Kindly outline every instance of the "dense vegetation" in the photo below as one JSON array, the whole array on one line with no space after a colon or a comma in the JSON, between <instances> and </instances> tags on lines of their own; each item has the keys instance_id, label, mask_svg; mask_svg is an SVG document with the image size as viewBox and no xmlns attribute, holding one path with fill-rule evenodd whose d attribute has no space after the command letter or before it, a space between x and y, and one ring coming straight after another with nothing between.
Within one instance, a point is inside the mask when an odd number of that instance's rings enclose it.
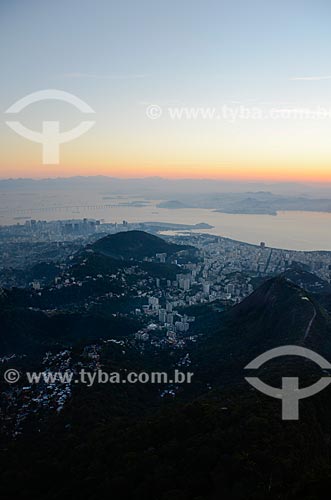
<instances>
[{"instance_id":1,"label":"dense vegetation","mask_svg":"<svg viewBox=\"0 0 331 500\"><path fill-rule=\"evenodd\" d=\"M324 305L330 299L329 289L302 270L293 270L287 275L262 282L251 295L235 307L219 302L182 308L180 313L195 316L190 335L197 335L196 340L186 344L185 351L135 342L132 334L144 325L143 318L126 316L127 312L141 305L141 298L123 294L123 283L116 279L116 272L135 265L135 272L126 276L132 286L139 280L161 277L165 269L173 273L178 269L174 264L123 260L139 250L130 246L120 252L116 244L117 257L100 252L100 248L77 254L66 274L68 281L85 280L79 287L44 288L43 292L16 289L0 292L0 348L2 355L13 352L29 355L19 360L21 368L39 367L42 354L49 349L53 351L69 348L75 363L86 362L86 344L100 342L100 363L104 371L174 371L184 354L189 355L190 365L181 368L194 373L193 382L179 387L175 397L161 394L168 385L139 384L125 385L97 384L89 388L79 384L73 387L71 397L59 414L51 413L43 420L30 420L23 435L13 441L4 435L0 449L0 471L1 499L16 500L32 498L36 500L76 498L90 500L109 498L136 500L317 500L331 484L331 417L330 388L311 398L300 402L300 421L281 421L281 401L262 395L245 382L246 364L263 351L281 345L294 344L311 348L331 361L331 318ZM311 363L289 357L271 362L267 370L263 367L254 375L279 388L282 376L299 376L302 386L309 385L322 375ZM86 308L83 300L99 297L100 293L113 293L111 300L90 302ZM41 273L57 271L40 267ZM91 279L85 281L87 269ZM111 337L115 342L103 342ZM55 309L47 310L48 304Z\"/></svg>"}]
</instances>

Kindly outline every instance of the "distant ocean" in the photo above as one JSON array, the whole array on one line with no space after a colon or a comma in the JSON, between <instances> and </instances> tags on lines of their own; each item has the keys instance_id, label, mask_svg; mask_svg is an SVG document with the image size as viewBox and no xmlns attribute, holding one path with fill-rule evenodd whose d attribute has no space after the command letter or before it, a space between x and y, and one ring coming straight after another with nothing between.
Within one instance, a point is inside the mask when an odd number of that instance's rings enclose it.
<instances>
[{"instance_id":1,"label":"distant ocean","mask_svg":"<svg viewBox=\"0 0 331 500\"><path fill-rule=\"evenodd\" d=\"M106 222L115 222L120 223L124 220L131 222L145 222L150 221L179 223L184 224L195 224L203 222L213 225L213 229L202 230L198 231L222 236L258 245L262 240L269 246L280 248L296 250L326 250L331 251L331 214L325 213L283 211L276 216L264 215L249 215L217 213L207 209L161 209L156 206L159 200L145 200L141 197L123 196L106 197L88 193L61 193L57 191L40 194L23 192L17 193L1 193L0 206L0 225L23 223L27 219L48 220L88 218L102 219Z\"/></svg>"}]
</instances>

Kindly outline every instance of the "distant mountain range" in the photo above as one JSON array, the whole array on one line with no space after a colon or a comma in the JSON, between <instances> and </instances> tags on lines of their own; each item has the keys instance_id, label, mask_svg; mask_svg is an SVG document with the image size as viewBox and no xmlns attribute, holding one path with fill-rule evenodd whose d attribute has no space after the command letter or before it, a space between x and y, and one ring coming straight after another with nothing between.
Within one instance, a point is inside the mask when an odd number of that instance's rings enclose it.
<instances>
[{"instance_id":1,"label":"distant mountain range","mask_svg":"<svg viewBox=\"0 0 331 500\"><path fill-rule=\"evenodd\" d=\"M175 199L173 194L180 193L194 194L199 193L225 193L270 191L274 193L301 196L306 196L310 193L314 196L331 196L331 183L269 182L247 181L233 181L218 179L170 179L158 177L130 178L118 178L106 176L75 176L77 177L33 179L28 178L0 179L0 190L24 189L42 190L46 189L56 190L76 188L82 190L96 189L106 195L117 194L131 194L135 196L139 194L151 196L152 199L162 194L161 198Z\"/></svg>"},{"instance_id":2,"label":"distant mountain range","mask_svg":"<svg viewBox=\"0 0 331 500\"><path fill-rule=\"evenodd\" d=\"M292 210L320 212L331 212L331 184L272 183L254 182L233 182L221 180L199 179L166 179L155 177L136 179L121 179L102 176L80 177L45 179L6 179L0 180L0 191L4 193L9 192L13 197L28 193L41 196L50 191L58 196L59 200L73 190L82 194L82 198L110 202L113 198L130 197L141 198L137 200L123 200L117 205L128 206L133 209L148 206L147 200L163 200L159 203L158 208L178 209L183 208L204 208L225 213L238 214L267 214L274 215L281 210L287 211Z\"/></svg>"},{"instance_id":3,"label":"distant mountain range","mask_svg":"<svg viewBox=\"0 0 331 500\"><path fill-rule=\"evenodd\" d=\"M236 214L260 214L277 215L277 211L290 211L294 210L301 211L326 212L331 213L331 198L313 198L306 196L291 196L277 195L270 192L262 191L257 192L235 193L212 193L209 195L182 195L181 201L175 200L164 201L158 204L158 208L176 209L191 208L199 208L212 209L218 212Z\"/></svg>"}]
</instances>

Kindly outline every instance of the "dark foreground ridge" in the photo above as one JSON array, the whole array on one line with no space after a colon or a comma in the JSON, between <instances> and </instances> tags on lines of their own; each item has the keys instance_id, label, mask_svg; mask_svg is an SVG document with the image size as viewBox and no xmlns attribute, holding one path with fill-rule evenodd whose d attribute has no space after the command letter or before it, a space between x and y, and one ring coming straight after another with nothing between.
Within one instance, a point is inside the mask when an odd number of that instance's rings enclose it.
<instances>
[{"instance_id":1,"label":"dark foreground ridge","mask_svg":"<svg viewBox=\"0 0 331 500\"><path fill-rule=\"evenodd\" d=\"M247 363L268 349L289 344L309 347L331 361L331 339L330 316L320 299L320 283L304 272L297 271L267 280L235 307L217 300L179 309L182 316L196 316L192 331L181 338L184 347L167 340L160 341L161 331L155 332L151 342L146 342L135 333L147 330L142 315L131 315L130 311L146 303L146 291L158 292L161 300L173 291L172 282L184 269L176 264L159 262L155 254L164 253L177 261L182 253L194 251L193 247L171 244L162 239L140 231L131 231L106 237L84 248L64 265L59 286L47 285L41 290L22 289L0 290L0 349L4 360L1 367L14 366L22 371L61 368L97 370L100 366L105 372L154 371L170 373L177 368L194 372L193 383L177 387L172 384L156 385L74 385L63 406L63 389L47 385L39 396L28 399L32 389L22 384L15 388L2 383L2 430L8 430L12 415L19 415L14 431L24 423L24 432L12 439L3 431L0 453L0 479L2 498L20 500L32 497L36 500L79 498L89 500L112 498L123 500L297 500L316 500L331 483L330 463L331 399L329 389L300 403L300 421L286 422L281 421L281 402L258 392L245 381ZM280 388L282 376L299 376L301 385L310 385L311 376L321 377L305 360L281 360L258 372L261 379ZM164 277L165 266L173 266L173 277ZM309 292L293 282L306 282ZM325 285L324 296L329 292Z\"/></svg>"}]
</instances>

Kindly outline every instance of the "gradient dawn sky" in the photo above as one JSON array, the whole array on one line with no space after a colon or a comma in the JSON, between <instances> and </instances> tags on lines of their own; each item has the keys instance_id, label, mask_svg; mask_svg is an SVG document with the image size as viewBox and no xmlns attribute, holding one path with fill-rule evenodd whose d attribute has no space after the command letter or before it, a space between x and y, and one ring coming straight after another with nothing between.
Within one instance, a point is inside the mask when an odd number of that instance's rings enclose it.
<instances>
[{"instance_id":1,"label":"gradient dawn sky","mask_svg":"<svg viewBox=\"0 0 331 500\"><path fill-rule=\"evenodd\" d=\"M56 0L0 0L1 115L0 130L0 177L50 177L101 174L122 177L160 176L165 177L200 177L238 179L331 181L331 4L329 0L166 0ZM4 121L17 120L32 130L41 131L42 122L58 120L62 131L70 130L83 120L92 119L67 103L56 101L44 101L32 104L13 117L4 112L16 101L33 92L48 89L62 90L74 94L94 109L94 127L80 137L61 146L59 164L42 164L42 145L21 137L6 125ZM175 119L170 116L173 108L216 108L214 116ZM147 116L146 109L162 109L162 115L154 120ZM297 116L292 110L309 110L310 116ZM152 104L161 108L149 108Z\"/></svg>"}]
</instances>

